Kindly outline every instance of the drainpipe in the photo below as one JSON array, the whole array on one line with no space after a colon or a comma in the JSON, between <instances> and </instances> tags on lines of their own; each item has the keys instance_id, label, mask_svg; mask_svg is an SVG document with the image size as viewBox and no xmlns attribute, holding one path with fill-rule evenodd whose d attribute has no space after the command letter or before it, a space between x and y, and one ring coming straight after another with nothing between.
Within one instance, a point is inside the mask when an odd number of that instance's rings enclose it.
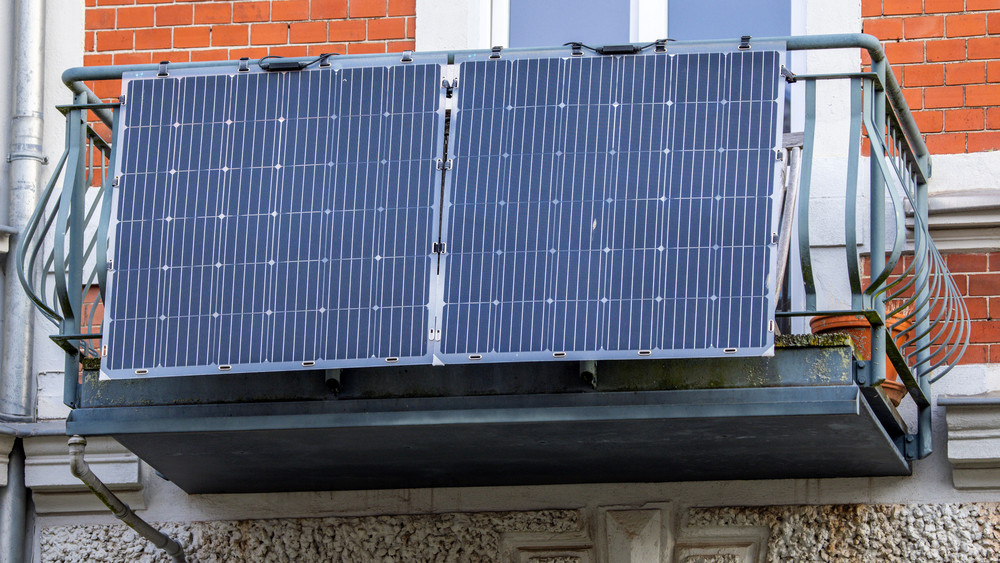
<instances>
[{"instance_id":1,"label":"drainpipe","mask_svg":"<svg viewBox=\"0 0 1000 563\"><path fill-rule=\"evenodd\" d=\"M8 464L8 481L6 487L0 487L0 543L2 547L0 553L0 561L13 563L25 561L25 547L27 531L28 507L28 491L25 485L25 475L24 470L25 456L21 440L17 439L11 452Z\"/></svg>"},{"instance_id":2,"label":"drainpipe","mask_svg":"<svg viewBox=\"0 0 1000 563\"><path fill-rule=\"evenodd\" d=\"M10 163L9 182L7 188L8 216L5 223L16 233L22 232L36 205L44 158L42 154L42 133L44 18L45 2L38 0L18 0L15 7L15 47L14 76L15 94L13 118L11 124L11 144L7 158ZM18 276L14 275L12 259L8 254L4 284L2 351L0 363L0 420L29 422L34 418L35 386L32 362L32 348L34 312L31 302L21 287ZM19 234L11 237L10 248L15 248Z\"/></svg>"},{"instance_id":3,"label":"drainpipe","mask_svg":"<svg viewBox=\"0 0 1000 563\"><path fill-rule=\"evenodd\" d=\"M8 248L15 248L18 238L35 208L44 160L42 153L42 132L44 21L45 0L17 0L15 7L14 73L13 80L15 88L9 151L6 158L9 163L9 181L6 187L6 216L0 216L0 230L9 233ZM35 407L35 385L31 353L34 313L31 303L21 288L18 276L14 275L13 263L9 251L6 258L2 298L3 302L0 359L0 420L19 422L33 422ZM7 485L0 494L0 554L7 562L25 561L24 549L28 530L29 504L24 472L24 452L21 441L17 439L9 460Z\"/></svg>"},{"instance_id":4,"label":"drainpipe","mask_svg":"<svg viewBox=\"0 0 1000 563\"><path fill-rule=\"evenodd\" d=\"M185 563L186 559L182 547L175 541L150 525L138 516L134 512L127 504L122 501L102 482L93 474L84 458L86 439L80 436L73 436L68 441L72 474L81 480L112 512L114 516L172 557L174 563Z\"/></svg>"}]
</instances>

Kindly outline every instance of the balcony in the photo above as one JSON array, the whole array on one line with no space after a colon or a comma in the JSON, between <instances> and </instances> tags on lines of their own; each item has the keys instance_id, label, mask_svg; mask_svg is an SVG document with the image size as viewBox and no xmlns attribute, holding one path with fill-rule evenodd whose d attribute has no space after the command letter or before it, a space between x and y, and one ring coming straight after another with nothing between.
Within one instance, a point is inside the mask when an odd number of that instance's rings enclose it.
<instances>
[{"instance_id":1,"label":"balcony","mask_svg":"<svg viewBox=\"0 0 1000 563\"><path fill-rule=\"evenodd\" d=\"M59 109L67 116L67 145L18 249L17 263L24 288L56 329L52 338L66 353L64 399L71 410L67 433L114 438L188 493L217 493L531 484L908 475L911 461L931 454L929 387L958 361L969 338L968 313L929 234L927 196L930 159L877 39L864 35L769 38L791 52L843 48L866 48L875 62L871 71L797 75L793 64L783 72L787 83L802 90L801 103L791 103L789 121L804 124L801 134L787 134L779 153L782 179L774 202L781 214L774 228L776 319L773 355L726 357L575 359L480 364L351 366L341 368L140 377L108 379L100 366L108 340L100 333L108 280L109 231L119 191L114 171L115 140L121 138L120 103L102 103L85 85L90 80L120 80L125 72L168 72L159 65L70 69L63 75L74 101ZM818 250L810 224L831 209L811 192L819 182L817 146L829 137L828 122L817 119L817 101L829 87L848 92L850 112L836 118L850 129L836 162L847 173L837 213L843 215L841 256L831 263L829 249ZM788 335L805 316L860 316L870 325L870 357L865 357L845 335ZM887 365L894 369L917 413L911 429L884 391ZM254 62L169 64L180 71ZM677 43L662 46L667 51L707 47ZM498 52L451 54L487 60ZM558 56L575 56L579 46L568 46ZM841 296L827 295L836 285L847 289Z\"/></svg>"}]
</instances>

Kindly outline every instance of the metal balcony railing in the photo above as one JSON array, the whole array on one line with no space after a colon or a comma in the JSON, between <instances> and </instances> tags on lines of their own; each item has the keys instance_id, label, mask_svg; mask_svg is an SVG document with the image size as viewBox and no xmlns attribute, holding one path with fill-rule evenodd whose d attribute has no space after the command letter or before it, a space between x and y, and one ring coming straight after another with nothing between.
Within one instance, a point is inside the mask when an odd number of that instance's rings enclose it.
<instances>
[{"instance_id":1,"label":"metal balcony railing","mask_svg":"<svg viewBox=\"0 0 1000 563\"><path fill-rule=\"evenodd\" d=\"M801 168L800 189L785 199L782 228L789 233L780 240L779 273L784 273L789 248L797 243L805 297L802 306L778 311L778 316L863 315L872 326L872 360L858 370L857 383L864 388L876 391L884 379L887 355L919 409L919 429L906 443L908 457L922 457L930 453L930 383L942 377L957 363L969 340L970 321L963 300L928 232L927 184L931 160L877 38L855 34L765 39L784 42L790 51L855 48L867 49L873 62L871 72L788 76L789 82L805 82L805 127L800 147L788 149L791 175ZM80 359L100 356L101 341L100 326L108 257L108 229L117 186L108 171L113 169L112 140L117 134L118 103L103 103L85 86L84 81L121 79L123 72L156 70L156 65L73 68L64 73L63 80L74 93L74 103L60 108L67 118L66 149L18 246L17 267L23 286L40 310L59 330L51 337L67 352L65 400L71 408L78 405ZM818 310L809 228L813 156L817 131L816 108L817 84L829 80L850 81L850 127L845 194L846 274L851 291L851 308L846 310ZM870 204L870 241L858 241L858 195L865 188ZM870 171L868 186L859 185L863 132L870 142ZM864 278L859 245L868 250L871 278ZM913 241L908 243L905 217L908 210L914 214ZM175 63L172 68L218 67L217 63ZM912 251L912 260L900 259ZM884 236L889 224L891 237Z\"/></svg>"}]
</instances>

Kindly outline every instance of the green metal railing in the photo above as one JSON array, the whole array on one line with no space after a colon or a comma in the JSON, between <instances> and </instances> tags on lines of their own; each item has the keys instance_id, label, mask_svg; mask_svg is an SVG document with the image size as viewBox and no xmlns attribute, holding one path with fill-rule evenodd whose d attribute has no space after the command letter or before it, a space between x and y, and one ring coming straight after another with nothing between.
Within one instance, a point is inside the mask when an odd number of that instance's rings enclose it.
<instances>
[{"instance_id":1,"label":"green metal railing","mask_svg":"<svg viewBox=\"0 0 1000 563\"><path fill-rule=\"evenodd\" d=\"M100 357L101 335L97 328L101 325L108 249L107 228L112 208L113 180L110 176L112 154L111 143L99 134L88 113L116 108L117 104L87 103L87 94L76 94L74 104L57 108L66 116L66 148L59 160L19 243L16 258L17 274L29 297L41 312L59 331L50 337L67 352L65 396L67 404L75 406L81 357ZM108 128L113 130L113 119Z\"/></svg>"},{"instance_id":2,"label":"green metal railing","mask_svg":"<svg viewBox=\"0 0 1000 563\"><path fill-rule=\"evenodd\" d=\"M875 394L884 380L887 356L919 409L919 426L915 434L903 436L899 447L912 459L930 454L930 383L947 373L962 355L969 339L969 314L944 262L930 238L927 226L927 181L930 176L930 157L878 40L869 35L851 34L760 39L784 42L789 50L865 48L873 60L871 72L830 75L791 75L788 80L805 82L806 95L800 192L794 212L798 220L798 244L805 297L804 309L779 311L779 316L863 315L872 325L872 354L870 362L858 362L857 383ZM65 402L73 408L78 405L80 359L100 356L99 317L107 271L108 231L116 184L108 172L113 169L111 140L96 133L101 124L117 135L118 103L103 104L83 83L88 80L119 80L124 72L157 70L157 65L70 68L62 77L74 94L74 104L59 108L67 116L67 146L18 247L17 265L23 286L43 314L59 328L53 338L67 353ZM816 108L817 84L829 80L850 81L850 128L845 195L846 270L851 293L850 310L818 311L809 230L813 153L817 131ZM858 195L863 131L870 141L870 241L858 241ZM171 68L197 68L230 63L236 70L241 61L171 64ZM865 281L858 242L869 249L870 279ZM914 213L912 247L907 251L906 211ZM893 226L892 237L885 237L886 224ZM905 264L901 257L912 251L913 258Z\"/></svg>"}]
</instances>

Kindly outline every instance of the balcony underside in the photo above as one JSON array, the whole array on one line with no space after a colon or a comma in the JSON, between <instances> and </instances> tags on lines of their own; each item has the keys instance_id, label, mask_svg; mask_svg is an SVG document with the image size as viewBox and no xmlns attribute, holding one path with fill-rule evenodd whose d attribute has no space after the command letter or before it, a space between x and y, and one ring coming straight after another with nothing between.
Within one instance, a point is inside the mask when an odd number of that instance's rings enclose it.
<instances>
[{"instance_id":1,"label":"balcony underside","mask_svg":"<svg viewBox=\"0 0 1000 563\"><path fill-rule=\"evenodd\" d=\"M314 373L198 378L199 389L184 389L186 381L174 379L119 382L90 380L83 407L73 411L68 423L69 434L111 435L188 493L236 493L281 491L736 479L805 478L908 475L911 470L894 443L900 429L879 395L854 384L849 346L779 347L772 359L600 363L597 390L581 382L574 363L443 368L343 372L343 390L337 399L324 390L322 377ZM229 390L229 398L242 394L242 402L207 402ZM198 399L181 399L179 393L197 393ZM149 405L148 397L158 397L161 404ZM144 405L131 399L145 395Z\"/></svg>"}]
</instances>

